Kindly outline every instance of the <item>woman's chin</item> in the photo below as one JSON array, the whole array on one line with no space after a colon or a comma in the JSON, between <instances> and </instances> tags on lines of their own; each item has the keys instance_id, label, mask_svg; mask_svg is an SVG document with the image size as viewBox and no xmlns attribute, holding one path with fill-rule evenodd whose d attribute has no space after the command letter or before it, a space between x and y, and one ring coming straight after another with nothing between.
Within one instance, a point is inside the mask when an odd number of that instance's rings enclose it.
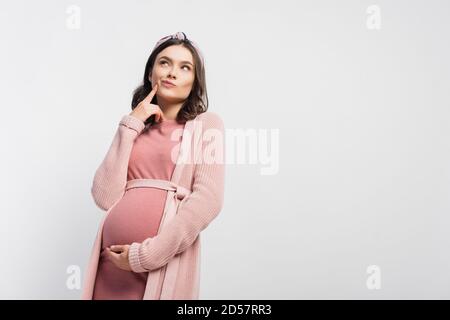
<instances>
[{"instance_id":1,"label":"woman's chin","mask_svg":"<svg viewBox=\"0 0 450 320\"><path fill-rule=\"evenodd\" d=\"M165 102L168 103L175 103L180 100L180 98L179 96L169 92L162 92L162 91L156 96L161 100L167 101Z\"/></svg>"}]
</instances>

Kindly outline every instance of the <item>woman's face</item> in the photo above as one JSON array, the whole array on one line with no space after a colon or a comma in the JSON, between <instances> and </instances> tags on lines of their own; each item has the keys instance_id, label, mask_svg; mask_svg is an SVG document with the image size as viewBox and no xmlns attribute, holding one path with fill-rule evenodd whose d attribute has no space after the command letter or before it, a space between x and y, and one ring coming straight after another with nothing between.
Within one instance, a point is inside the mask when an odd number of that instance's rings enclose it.
<instances>
[{"instance_id":1,"label":"woman's face","mask_svg":"<svg viewBox=\"0 0 450 320\"><path fill-rule=\"evenodd\" d=\"M158 83L158 89L156 95L159 100L161 100L174 103L186 100L190 93L194 83L195 73L193 57L190 51L186 48L180 45L172 45L161 51L157 56L154 63L152 71L149 76L149 79L153 86ZM161 82L166 79L176 85L171 87L166 86Z\"/></svg>"}]
</instances>

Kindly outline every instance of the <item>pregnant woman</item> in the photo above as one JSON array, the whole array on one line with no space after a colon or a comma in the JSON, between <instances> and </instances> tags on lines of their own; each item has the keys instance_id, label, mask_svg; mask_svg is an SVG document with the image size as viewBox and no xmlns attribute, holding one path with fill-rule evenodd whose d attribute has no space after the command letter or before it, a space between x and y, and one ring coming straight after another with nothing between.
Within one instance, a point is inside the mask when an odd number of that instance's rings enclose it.
<instances>
[{"instance_id":1,"label":"pregnant woman","mask_svg":"<svg viewBox=\"0 0 450 320\"><path fill-rule=\"evenodd\" d=\"M200 233L218 215L223 205L224 183L224 127L221 118L216 113L208 112L203 56L197 46L181 32L163 38L157 42L147 62L144 74L143 84L134 91L131 113L123 116L108 152L95 174L92 189L92 195L98 207L107 211L100 226L86 273L82 299L199 299ZM189 153L193 161L180 164L180 157Z\"/></svg>"}]
</instances>

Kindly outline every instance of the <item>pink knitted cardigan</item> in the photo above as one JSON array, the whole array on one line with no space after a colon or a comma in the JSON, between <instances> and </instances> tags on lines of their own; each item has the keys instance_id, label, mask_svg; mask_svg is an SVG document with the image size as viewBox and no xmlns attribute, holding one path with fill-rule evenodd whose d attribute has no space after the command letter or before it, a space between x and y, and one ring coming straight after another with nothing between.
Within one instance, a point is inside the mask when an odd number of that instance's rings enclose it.
<instances>
[{"instance_id":1,"label":"pink knitted cardigan","mask_svg":"<svg viewBox=\"0 0 450 320\"><path fill-rule=\"evenodd\" d=\"M224 196L225 154L225 137L223 120L215 113L209 111L198 115L195 119L187 121L184 128L180 151L177 160L185 159L183 164L176 163L174 174L171 181L159 180L157 184L175 186L174 192L169 191L166 201L166 211L177 186L181 190L186 190L184 199L172 207L175 213L158 232L156 236L148 238L141 243L130 243L129 259L132 272L149 272L146 291L143 299L199 299L200 275L200 232L206 228L222 209ZM107 215L129 187L131 181L127 181L128 163L134 141L145 127L142 121L130 115L124 115L120 121L111 145L103 161L94 176L91 192L96 205L106 212L100 224L85 274L81 299L86 300L92 299L101 246L102 228ZM155 292L156 281L161 278L163 282L161 292ZM189 161L185 155L190 152Z\"/></svg>"}]
</instances>

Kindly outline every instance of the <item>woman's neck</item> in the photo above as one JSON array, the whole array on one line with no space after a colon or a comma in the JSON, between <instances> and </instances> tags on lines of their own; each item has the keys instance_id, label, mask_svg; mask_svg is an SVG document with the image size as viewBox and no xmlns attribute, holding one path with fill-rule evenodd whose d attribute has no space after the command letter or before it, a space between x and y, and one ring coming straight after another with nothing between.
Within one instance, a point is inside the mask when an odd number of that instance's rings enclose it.
<instances>
[{"instance_id":1,"label":"woman's neck","mask_svg":"<svg viewBox=\"0 0 450 320\"><path fill-rule=\"evenodd\" d=\"M165 119L170 120L175 120L177 117L179 110L181 109L184 102L182 102L174 104L166 104L162 102L160 103L158 103L158 104L162 111L164 115Z\"/></svg>"}]
</instances>

